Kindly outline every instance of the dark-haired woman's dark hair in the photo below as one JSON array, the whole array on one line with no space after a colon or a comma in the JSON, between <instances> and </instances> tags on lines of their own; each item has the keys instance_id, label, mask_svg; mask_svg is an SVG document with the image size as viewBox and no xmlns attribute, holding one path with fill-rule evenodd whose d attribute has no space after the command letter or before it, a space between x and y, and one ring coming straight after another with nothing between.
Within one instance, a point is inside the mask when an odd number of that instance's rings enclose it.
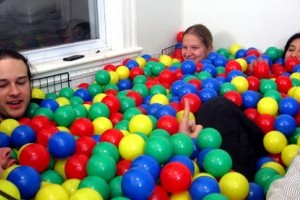
<instances>
[{"instance_id":1,"label":"dark-haired woman's dark hair","mask_svg":"<svg viewBox=\"0 0 300 200\"><path fill-rule=\"evenodd\" d=\"M299 38L300 40L300 33L296 33L290 37L287 41L284 48L284 58L286 54L286 52L287 52L289 47L294 40Z\"/></svg>"},{"instance_id":2,"label":"dark-haired woman's dark hair","mask_svg":"<svg viewBox=\"0 0 300 200\"><path fill-rule=\"evenodd\" d=\"M31 77L32 77L31 71L28 61L23 55L16 51L11 49L0 49L0 60L7 58L11 58L23 61L26 66L27 70L27 74L30 81L31 81Z\"/></svg>"}]
</instances>

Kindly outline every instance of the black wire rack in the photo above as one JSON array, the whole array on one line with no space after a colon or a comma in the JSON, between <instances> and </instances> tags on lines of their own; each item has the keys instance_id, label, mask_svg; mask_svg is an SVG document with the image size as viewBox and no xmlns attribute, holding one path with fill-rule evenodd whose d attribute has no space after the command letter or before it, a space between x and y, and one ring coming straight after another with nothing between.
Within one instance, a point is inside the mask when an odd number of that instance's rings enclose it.
<instances>
[{"instance_id":1,"label":"black wire rack","mask_svg":"<svg viewBox=\"0 0 300 200\"><path fill-rule=\"evenodd\" d=\"M175 45L173 45L168 47L167 47L161 50L161 54L164 55L172 55L174 53L175 49Z\"/></svg>"},{"instance_id":2,"label":"black wire rack","mask_svg":"<svg viewBox=\"0 0 300 200\"><path fill-rule=\"evenodd\" d=\"M70 76L68 72L63 72L65 73L61 73L53 75L37 78L33 78L32 81L32 85L33 87L42 89L44 92L49 93L53 92L55 93L66 87L70 87Z\"/></svg>"}]
</instances>

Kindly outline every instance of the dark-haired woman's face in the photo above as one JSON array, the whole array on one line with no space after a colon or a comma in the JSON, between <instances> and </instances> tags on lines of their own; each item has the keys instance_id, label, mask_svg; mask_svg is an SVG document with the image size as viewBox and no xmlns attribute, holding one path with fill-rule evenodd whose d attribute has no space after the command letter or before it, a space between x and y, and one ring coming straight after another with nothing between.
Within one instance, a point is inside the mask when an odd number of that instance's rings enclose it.
<instances>
[{"instance_id":1,"label":"dark-haired woman's face","mask_svg":"<svg viewBox=\"0 0 300 200\"><path fill-rule=\"evenodd\" d=\"M285 60L290 57L297 57L300 62L300 38L296 38L298 39L293 40L288 48L288 49L285 55Z\"/></svg>"}]
</instances>

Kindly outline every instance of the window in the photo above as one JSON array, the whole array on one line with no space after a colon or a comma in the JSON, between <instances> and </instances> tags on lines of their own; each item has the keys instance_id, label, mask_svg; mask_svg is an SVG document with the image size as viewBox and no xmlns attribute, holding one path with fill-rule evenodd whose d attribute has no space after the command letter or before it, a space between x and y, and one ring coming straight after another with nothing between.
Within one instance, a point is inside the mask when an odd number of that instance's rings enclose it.
<instances>
[{"instance_id":1,"label":"window","mask_svg":"<svg viewBox=\"0 0 300 200\"><path fill-rule=\"evenodd\" d=\"M19 0L0 0L0 46L3 48L14 48L24 53L29 57L31 61L51 59L56 56L70 54L86 50L107 48L105 13L104 0Z\"/></svg>"}]
</instances>

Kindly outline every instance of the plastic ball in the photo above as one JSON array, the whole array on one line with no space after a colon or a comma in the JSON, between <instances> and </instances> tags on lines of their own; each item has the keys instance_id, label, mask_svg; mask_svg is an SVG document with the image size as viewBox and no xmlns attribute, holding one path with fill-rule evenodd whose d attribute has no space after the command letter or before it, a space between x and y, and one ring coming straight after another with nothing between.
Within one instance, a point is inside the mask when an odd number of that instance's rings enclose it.
<instances>
[{"instance_id":1,"label":"plastic ball","mask_svg":"<svg viewBox=\"0 0 300 200\"><path fill-rule=\"evenodd\" d=\"M242 107L247 109L248 108L256 108L257 106L257 104L260 98L258 93L254 91L250 90L248 90L242 93Z\"/></svg>"},{"instance_id":2,"label":"plastic ball","mask_svg":"<svg viewBox=\"0 0 300 200\"><path fill-rule=\"evenodd\" d=\"M263 168L260 168L256 173L254 178L254 182L256 183L262 187L264 187L264 186L268 180L272 178L273 176L278 175L278 172L274 169L272 168L267 167Z\"/></svg>"},{"instance_id":3,"label":"plastic ball","mask_svg":"<svg viewBox=\"0 0 300 200\"><path fill-rule=\"evenodd\" d=\"M293 116L294 116L299 112L300 108L300 106L297 100L291 97L285 97L284 99L283 97L279 103L279 113L282 114L287 114Z\"/></svg>"},{"instance_id":4,"label":"plastic ball","mask_svg":"<svg viewBox=\"0 0 300 200\"><path fill-rule=\"evenodd\" d=\"M259 91L263 94L264 94L270 90L277 91L277 86L276 82L271 79L264 79L259 82L261 82L260 84Z\"/></svg>"},{"instance_id":5,"label":"plastic ball","mask_svg":"<svg viewBox=\"0 0 300 200\"><path fill-rule=\"evenodd\" d=\"M276 115L278 111L278 105L277 101L270 97L264 97L259 100L257 105L257 109L260 114L269 114L273 116L277 116Z\"/></svg>"},{"instance_id":6,"label":"plastic ball","mask_svg":"<svg viewBox=\"0 0 300 200\"><path fill-rule=\"evenodd\" d=\"M262 60L261 61L257 61L257 62L253 64L253 75L259 78L259 79L263 79L266 78L266 79L270 77L270 74L271 72L269 64L266 61Z\"/></svg>"},{"instance_id":7,"label":"plastic ball","mask_svg":"<svg viewBox=\"0 0 300 200\"><path fill-rule=\"evenodd\" d=\"M221 193L225 195L231 199L246 199L247 195L248 197L250 186L249 188L249 183L245 176L237 172L230 172L226 174L220 179L219 184Z\"/></svg>"},{"instance_id":8,"label":"plastic ball","mask_svg":"<svg viewBox=\"0 0 300 200\"><path fill-rule=\"evenodd\" d=\"M137 199L148 199L154 190L155 186L155 183L153 178L150 174L149 172L144 169L140 168L131 168L129 171L124 174L122 179L121 182L122 190L125 196L129 198L134 200Z\"/></svg>"},{"instance_id":9,"label":"plastic ball","mask_svg":"<svg viewBox=\"0 0 300 200\"><path fill-rule=\"evenodd\" d=\"M254 121L261 129L264 133L267 133L273 130L274 130L275 117L269 114L262 114L258 116L254 119Z\"/></svg>"},{"instance_id":10,"label":"plastic ball","mask_svg":"<svg viewBox=\"0 0 300 200\"><path fill-rule=\"evenodd\" d=\"M38 88L33 88L31 92L31 96L32 98L41 99L45 99L46 96L44 91L42 89Z\"/></svg>"},{"instance_id":11,"label":"plastic ball","mask_svg":"<svg viewBox=\"0 0 300 200\"><path fill-rule=\"evenodd\" d=\"M108 71L104 70L99 70L95 75L95 79L98 84L101 85L107 85L110 81L110 76Z\"/></svg>"},{"instance_id":12,"label":"plastic ball","mask_svg":"<svg viewBox=\"0 0 300 200\"><path fill-rule=\"evenodd\" d=\"M64 188L63 186L56 184L50 184L41 188L37 193L35 197L36 200L50 200L55 199L68 200L69 198L69 196L67 192Z\"/></svg>"},{"instance_id":13,"label":"plastic ball","mask_svg":"<svg viewBox=\"0 0 300 200\"><path fill-rule=\"evenodd\" d=\"M21 199L21 196L19 190L16 185L9 181L8 180L0 179L0 185L1 191L9 195L14 199ZM4 200L8 198L4 198L2 194L0 197L1 200Z\"/></svg>"},{"instance_id":14,"label":"plastic ball","mask_svg":"<svg viewBox=\"0 0 300 200\"><path fill-rule=\"evenodd\" d=\"M69 196L73 194L76 190L77 192L78 185L80 184L81 180L77 179L68 179L66 180L61 184L62 186L67 192Z\"/></svg>"},{"instance_id":15,"label":"plastic ball","mask_svg":"<svg viewBox=\"0 0 300 200\"><path fill-rule=\"evenodd\" d=\"M152 157L148 155L142 155L133 160L131 164L131 168L140 168L145 170L149 172L152 176L155 181L158 179L160 173L161 167L158 161L156 160Z\"/></svg>"},{"instance_id":16,"label":"plastic ball","mask_svg":"<svg viewBox=\"0 0 300 200\"><path fill-rule=\"evenodd\" d=\"M59 106L59 104L53 99L43 99L45 100L41 101L40 106L46 108L47 108L53 111L54 113L55 111Z\"/></svg>"},{"instance_id":17,"label":"plastic ball","mask_svg":"<svg viewBox=\"0 0 300 200\"><path fill-rule=\"evenodd\" d=\"M227 196L220 193L212 193L207 195L202 199L205 200L228 200L228 197Z\"/></svg>"},{"instance_id":18,"label":"plastic ball","mask_svg":"<svg viewBox=\"0 0 300 200\"><path fill-rule=\"evenodd\" d=\"M109 183L109 187L110 195L111 198L123 197L124 196L121 185L122 177L123 176L118 176L114 177Z\"/></svg>"},{"instance_id":19,"label":"plastic ball","mask_svg":"<svg viewBox=\"0 0 300 200\"><path fill-rule=\"evenodd\" d=\"M91 107L90 107L88 112L89 116L90 117L92 121L97 118L100 117L109 117L110 112L108 106L105 104L101 102L98 102L93 104L92 103Z\"/></svg>"},{"instance_id":20,"label":"plastic ball","mask_svg":"<svg viewBox=\"0 0 300 200\"><path fill-rule=\"evenodd\" d=\"M291 163L294 158L298 155L299 147L298 145L294 144L290 144L285 147L284 148L281 153L281 157L282 161L283 162L285 166L290 166Z\"/></svg>"},{"instance_id":21,"label":"plastic ball","mask_svg":"<svg viewBox=\"0 0 300 200\"><path fill-rule=\"evenodd\" d=\"M22 199L31 199L36 194L39 189L41 185L41 178L38 172L33 168L29 166L18 166L11 171L7 177L7 180L12 182L15 186L16 185L19 190Z\"/></svg>"},{"instance_id":22,"label":"plastic ball","mask_svg":"<svg viewBox=\"0 0 300 200\"><path fill-rule=\"evenodd\" d=\"M54 120L58 126L63 126L68 127L72 124L76 117L76 114L74 110L71 106L62 106L58 108L57 108L55 112L54 113Z\"/></svg>"},{"instance_id":23,"label":"plastic ball","mask_svg":"<svg viewBox=\"0 0 300 200\"><path fill-rule=\"evenodd\" d=\"M50 154L56 158L66 158L74 153L76 147L76 143L74 138L70 133L62 131L59 131L52 135L49 140L48 146Z\"/></svg>"},{"instance_id":24,"label":"plastic ball","mask_svg":"<svg viewBox=\"0 0 300 200\"><path fill-rule=\"evenodd\" d=\"M151 195L148 199L151 200L168 200L169 198L169 196L167 192L159 185L155 185L155 186L154 190Z\"/></svg>"},{"instance_id":25,"label":"plastic ball","mask_svg":"<svg viewBox=\"0 0 300 200\"><path fill-rule=\"evenodd\" d=\"M279 163L275 161L269 161L271 162L267 162L262 165L261 168L271 168L277 171L279 175L280 174L282 176L284 176L286 172L284 166Z\"/></svg>"},{"instance_id":26,"label":"plastic ball","mask_svg":"<svg viewBox=\"0 0 300 200\"><path fill-rule=\"evenodd\" d=\"M109 198L109 194L110 192L108 182L102 178L98 176L88 176L82 180L78 186L78 190L82 188L88 188L92 189L96 191L101 195L103 199L107 199Z\"/></svg>"},{"instance_id":27,"label":"plastic ball","mask_svg":"<svg viewBox=\"0 0 300 200\"><path fill-rule=\"evenodd\" d=\"M113 128L113 125L109 118L105 117L99 117L95 118L92 122L92 123L94 127L94 133L98 135L102 135L105 131L110 129Z\"/></svg>"},{"instance_id":28,"label":"plastic ball","mask_svg":"<svg viewBox=\"0 0 300 200\"><path fill-rule=\"evenodd\" d=\"M157 120L156 128L158 128L163 129L167 131L172 135L178 132L179 128L179 123L175 116L168 115L164 115L166 116L163 116Z\"/></svg>"},{"instance_id":29,"label":"plastic ball","mask_svg":"<svg viewBox=\"0 0 300 200\"><path fill-rule=\"evenodd\" d=\"M172 146L170 142L167 137L161 136L152 136L146 141L144 153L146 155L148 155L154 158L161 164L165 163L171 158L173 154L173 150Z\"/></svg>"},{"instance_id":30,"label":"plastic ball","mask_svg":"<svg viewBox=\"0 0 300 200\"><path fill-rule=\"evenodd\" d=\"M270 153L275 154L281 153L283 149L287 146L287 140L284 134L278 131L274 130L267 133L264 137L263 141L265 149Z\"/></svg>"},{"instance_id":31,"label":"plastic ball","mask_svg":"<svg viewBox=\"0 0 300 200\"><path fill-rule=\"evenodd\" d=\"M264 191L262 187L256 183L252 182L250 182L249 185L249 194L247 198L249 200L261 200L265 199L265 196Z\"/></svg>"},{"instance_id":32,"label":"plastic ball","mask_svg":"<svg viewBox=\"0 0 300 200\"><path fill-rule=\"evenodd\" d=\"M70 196L69 200L103 200L103 198L100 193L93 189L89 188L81 188L76 191Z\"/></svg>"},{"instance_id":33,"label":"plastic ball","mask_svg":"<svg viewBox=\"0 0 300 200\"><path fill-rule=\"evenodd\" d=\"M212 177L204 176L200 176L202 177L198 177L192 181L191 185L189 189L190 193L192 199L202 199L208 195L214 193L220 193L220 190L218 182L213 178Z\"/></svg>"},{"instance_id":34,"label":"plastic ball","mask_svg":"<svg viewBox=\"0 0 300 200\"><path fill-rule=\"evenodd\" d=\"M190 60L187 60L183 61L181 65L181 69L184 75L185 74L194 74L196 71L196 63L195 65L194 61Z\"/></svg>"},{"instance_id":35,"label":"plastic ball","mask_svg":"<svg viewBox=\"0 0 300 200\"><path fill-rule=\"evenodd\" d=\"M86 168L88 160L88 158L86 155L80 154L76 154L71 156L67 159L65 166L65 173L67 178L69 179L73 179L73 178L82 180L83 179L87 176L87 172Z\"/></svg>"},{"instance_id":36,"label":"plastic ball","mask_svg":"<svg viewBox=\"0 0 300 200\"><path fill-rule=\"evenodd\" d=\"M162 169L160 175L160 179L162 187L168 192L173 193L177 193L182 192L186 190L190 187L192 179L192 176L190 170L184 164L174 161L176 162L171 162L166 164Z\"/></svg>"},{"instance_id":37,"label":"plastic ball","mask_svg":"<svg viewBox=\"0 0 300 200\"><path fill-rule=\"evenodd\" d=\"M143 134L148 135L152 132L153 128L153 125L151 119L150 120L149 116L143 114L139 114L132 117L129 122L129 130L131 133L138 132L145 133Z\"/></svg>"},{"instance_id":38,"label":"plastic ball","mask_svg":"<svg viewBox=\"0 0 300 200\"><path fill-rule=\"evenodd\" d=\"M15 128L11 134L11 141L14 147L19 148L24 145L28 143L32 143L36 142L36 139L37 137L35 132L30 126L26 125L19 125L19 126Z\"/></svg>"},{"instance_id":39,"label":"plastic ball","mask_svg":"<svg viewBox=\"0 0 300 200\"><path fill-rule=\"evenodd\" d=\"M129 77L130 71L131 70L127 69L129 68L123 65L122 65L118 67L117 67L116 71L119 77L119 79L127 79Z\"/></svg>"},{"instance_id":40,"label":"plastic ball","mask_svg":"<svg viewBox=\"0 0 300 200\"><path fill-rule=\"evenodd\" d=\"M160 56L159 57L159 62L160 62L164 64L164 66L168 67L172 65L173 64L173 60L172 59L169 55L164 54Z\"/></svg>"},{"instance_id":41,"label":"plastic ball","mask_svg":"<svg viewBox=\"0 0 300 200\"><path fill-rule=\"evenodd\" d=\"M70 105L70 103L69 99L68 99L64 97L59 97L55 99L59 105L60 106Z\"/></svg>"},{"instance_id":42,"label":"plastic ball","mask_svg":"<svg viewBox=\"0 0 300 200\"><path fill-rule=\"evenodd\" d=\"M145 140L140 136L136 134L128 134L130 135L125 135L121 140L119 144L119 150L121 157L127 160L133 160L137 157L143 154L144 152Z\"/></svg>"},{"instance_id":43,"label":"plastic ball","mask_svg":"<svg viewBox=\"0 0 300 200\"><path fill-rule=\"evenodd\" d=\"M197 143L200 149L211 148L220 148L220 147L222 143L222 137L219 131L213 128L208 127L203 129L202 129L200 133L197 138Z\"/></svg>"},{"instance_id":44,"label":"plastic ball","mask_svg":"<svg viewBox=\"0 0 300 200\"><path fill-rule=\"evenodd\" d=\"M211 174L215 177L220 177L224 175L231 170L232 166L232 160L230 155L225 151L221 149L214 149L210 151L205 155L203 163L204 168L206 171L207 172Z\"/></svg>"},{"instance_id":45,"label":"plastic ball","mask_svg":"<svg viewBox=\"0 0 300 200\"><path fill-rule=\"evenodd\" d=\"M290 115L286 114L281 114L276 117L274 125L274 129L282 133L286 136L288 137L292 135L296 129L297 126L296 123L295 119Z\"/></svg>"},{"instance_id":46,"label":"plastic ball","mask_svg":"<svg viewBox=\"0 0 300 200\"><path fill-rule=\"evenodd\" d=\"M57 184L61 185L63 182L63 177L56 171L52 169L48 169L48 170L45 171L41 173L42 183L42 188L44 185L53 184ZM49 168L53 167L51 166L49 166Z\"/></svg>"},{"instance_id":47,"label":"plastic ball","mask_svg":"<svg viewBox=\"0 0 300 200\"><path fill-rule=\"evenodd\" d=\"M99 176L104 179L104 180L109 181L115 176L116 172L116 163L114 159L110 156L106 154L94 154L89 159L86 167L87 173L89 176L94 175Z\"/></svg>"},{"instance_id":48,"label":"plastic ball","mask_svg":"<svg viewBox=\"0 0 300 200\"><path fill-rule=\"evenodd\" d=\"M4 119L0 124L0 132L2 132L8 135L8 136L12 136L11 135L14 129L20 125L18 121L14 119Z\"/></svg>"},{"instance_id":49,"label":"plastic ball","mask_svg":"<svg viewBox=\"0 0 300 200\"><path fill-rule=\"evenodd\" d=\"M236 53L240 48L241 50L241 45L239 44L233 44L229 47L229 51L231 55L236 55Z\"/></svg>"},{"instance_id":50,"label":"plastic ball","mask_svg":"<svg viewBox=\"0 0 300 200\"><path fill-rule=\"evenodd\" d=\"M249 85L249 84L246 78L242 76L238 76L234 77L231 81L231 82L236 88L238 92L242 93L246 91L247 89L248 91Z\"/></svg>"},{"instance_id":51,"label":"plastic ball","mask_svg":"<svg viewBox=\"0 0 300 200\"><path fill-rule=\"evenodd\" d=\"M186 134L184 133L178 133L174 134L169 138L170 142L173 147L174 156L175 155L184 155L190 157L193 152L193 143L192 139Z\"/></svg>"},{"instance_id":52,"label":"plastic ball","mask_svg":"<svg viewBox=\"0 0 300 200\"><path fill-rule=\"evenodd\" d=\"M92 149L92 153L93 155L96 154L106 154L110 156L117 162L118 162L120 157L119 152L117 146L116 146L113 144L109 142L105 142L101 141L101 142L96 144L96 146Z\"/></svg>"},{"instance_id":53,"label":"plastic ball","mask_svg":"<svg viewBox=\"0 0 300 200\"><path fill-rule=\"evenodd\" d=\"M23 149L19 152L19 156L18 160L20 165L25 165L30 166L37 170L40 173L47 169L50 163L50 155L48 151L43 145L35 143L31 143L21 148Z\"/></svg>"}]
</instances>

